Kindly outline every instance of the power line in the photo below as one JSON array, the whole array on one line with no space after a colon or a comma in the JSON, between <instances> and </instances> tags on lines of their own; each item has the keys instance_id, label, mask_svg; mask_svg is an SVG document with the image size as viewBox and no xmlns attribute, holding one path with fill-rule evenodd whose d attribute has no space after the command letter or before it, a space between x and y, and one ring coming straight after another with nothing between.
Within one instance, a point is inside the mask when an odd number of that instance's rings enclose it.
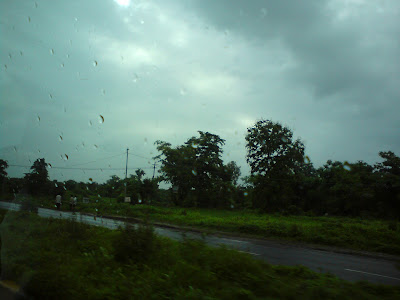
<instances>
[{"instance_id":1,"label":"power line","mask_svg":"<svg viewBox=\"0 0 400 300\"><path fill-rule=\"evenodd\" d=\"M121 154L111 156L109 157L103 158L96 160L84 163L77 164L69 166L72 167L79 166L92 163L105 160L120 156L126 154L124 153L119 153Z\"/></svg>"}]
</instances>

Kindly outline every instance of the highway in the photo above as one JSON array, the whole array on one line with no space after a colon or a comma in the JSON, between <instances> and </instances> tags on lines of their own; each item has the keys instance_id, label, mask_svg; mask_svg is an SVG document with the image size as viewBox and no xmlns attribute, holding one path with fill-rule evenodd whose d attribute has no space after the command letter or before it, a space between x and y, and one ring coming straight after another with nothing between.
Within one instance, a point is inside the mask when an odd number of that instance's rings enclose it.
<instances>
[{"instance_id":1,"label":"highway","mask_svg":"<svg viewBox=\"0 0 400 300\"><path fill-rule=\"evenodd\" d=\"M206 235L196 232L173 228L169 228L154 226L156 234L178 240L182 240L184 237L204 240L207 244L212 246L225 245L240 251L248 253L271 264L284 265L302 265L318 272L331 273L343 279L350 281L354 281L365 280L371 282L392 285L400 285L400 271L396 267L396 261L391 259L378 257L340 253L331 251L318 250L305 246L301 246L275 241L218 235ZM100 226L112 229L116 229L120 226L125 225L123 221L108 218L91 216L82 214L39 208L38 215L42 217L49 217L66 219L71 218L77 221L96 226ZM0 208L11 210L19 210L19 205L7 202L0 202Z\"/></svg>"}]
</instances>

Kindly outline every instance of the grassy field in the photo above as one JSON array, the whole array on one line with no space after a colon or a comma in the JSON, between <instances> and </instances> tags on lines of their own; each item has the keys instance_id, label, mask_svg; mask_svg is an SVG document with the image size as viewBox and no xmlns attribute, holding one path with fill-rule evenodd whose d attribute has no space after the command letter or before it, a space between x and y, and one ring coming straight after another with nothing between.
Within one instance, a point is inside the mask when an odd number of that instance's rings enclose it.
<instances>
[{"instance_id":1,"label":"grassy field","mask_svg":"<svg viewBox=\"0 0 400 300\"><path fill-rule=\"evenodd\" d=\"M1 266L2 280L12 280L17 282L27 294L37 299L281 299L400 299L400 287L395 287L369 284L365 282L349 283L327 274L318 274L303 267L273 266L254 259L249 255L224 248L211 248L202 243L188 240L181 243L156 236L150 227L142 226L136 229L131 227L115 231L80 224L70 220L40 219L37 215L24 212L10 212L0 211L1 227Z\"/></svg>"},{"instance_id":2,"label":"grassy field","mask_svg":"<svg viewBox=\"0 0 400 300\"><path fill-rule=\"evenodd\" d=\"M274 238L292 240L310 243L348 248L352 249L400 255L400 222L383 220L367 220L358 218L338 217L329 216L325 217L293 216L285 216L277 214L261 214L254 211L225 210L211 209L186 209L174 207L169 208L156 206L120 204L111 199L103 199L98 202L80 205L79 209L84 212L112 215L118 215L141 218L148 218L152 221L164 222L178 225L191 226L213 231L223 231L266 238Z\"/></svg>"},{"instance_id":3,"label":"grassy field","mask_svg":"<svg viewBox=\"0 0 400 300\"><path fill-rule=\"evenodd\" d=\"M178 225L195 227L209 231L223 231L232 233L264 238L272 238L290 240L315 244L333 246L358 250L400 255L400 223L395 221L326 216L322 217L298 216L285 216L277 214L262 214L249 210L243 211L237 210L201 209L192 208L188 209L173 207L165 207L145 205L132 205L124 203L117 203L116 199L104 198L98 198L88 204L78 203L77 210L83 212L104 215L115 215L140 218L146 218L154 222L163 222ZM54 208L53 202L49 200L42 200L39 204L49 208ZM64 209L68 209L68 204L64 204Z\"/></svg>"}]
</instances>

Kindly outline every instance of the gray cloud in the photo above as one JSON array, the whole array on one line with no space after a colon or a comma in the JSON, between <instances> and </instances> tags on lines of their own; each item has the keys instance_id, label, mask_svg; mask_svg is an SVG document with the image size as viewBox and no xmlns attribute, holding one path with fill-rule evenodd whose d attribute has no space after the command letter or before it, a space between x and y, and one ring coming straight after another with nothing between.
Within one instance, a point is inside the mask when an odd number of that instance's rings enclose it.
<instances>
[{"instance_id":1,"label":"gray cloud","mask_svg":"<svg viewBox=\"0 0 400 300\"><path fill-rule=\"evenodd\" d=\"M153 142L160 139L179 145L200 130L216 133L226 140L224 160L237 160L246 175L249 169L245 162L244 136L247 128L259 118L270 118L291 127L304 141L311 158L318 166L328 159L376 161L379 150L400 151L398 132L400 122L396 112L400 110L399 98L400 70L396 60L399 56L399 6L396 2L338 1L185 1L158 2L148 1L131 1L130 7L122 7L112 0L58 3L43 1L19 3L7 0L1 3L1 124L0 154L11 163L26 165L42 155L54 165L66 167L123 153L128 146L133 154L148 157L157 155ZM122 175L123 171L102 171L50 170L52 178L86 180L90 177L101 182L114 173ZM125 160L122 156L84 166L123 168ZM151 160L133 156L129 166L151 168ZM22 175L21 169L9 169L11 175ZM99 115L105 116L105 123L99 123Z\"/></svg>"}]
</instances>

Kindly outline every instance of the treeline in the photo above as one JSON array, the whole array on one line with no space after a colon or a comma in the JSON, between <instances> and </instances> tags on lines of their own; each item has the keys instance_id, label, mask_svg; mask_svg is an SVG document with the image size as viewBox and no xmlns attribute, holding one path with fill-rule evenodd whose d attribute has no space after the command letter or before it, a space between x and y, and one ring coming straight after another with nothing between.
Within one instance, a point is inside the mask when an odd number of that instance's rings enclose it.
<instances>
[{"instance_id":1,"label":"treeline","mask_svg":"<svg viewBox=\"0 0 400 300\"><path fill-rule=\"evenodd\" d=\"M299 214L322 215L326 214L385 218L400 218L400 158L390 151L378 153L383 161L372 165L362 161L351 163L328 160L322 167L315 168L309 157L305 156L305 147L301 140L293 138L293 131L279 123L261 119L248 129L246 137L247 161L251 168L251 174L239 182L240 169L233 160L225 165L222 159L224 140L217 135L206 132L199 131L197 136L189 138L184 144L173 147L170 143L163 141L156 142L159 155L154 158L161 162L160 175L154 179L144 178L144 170L138 170L126 180L113 175L105 184L76 182L72 180L62 183L48 180L47 165L44 159L38 159L23 179L8 178L5 171L8 163L1 161L1 169L2 193L7 195L23 190L31 195L52 195L70 193L84 196L113 197L123 202L125 183L127 187L127 195L133 199L132 203L144 203L155 202L187 207L228 208L243 209L248 208L257 209L263 212L278 212L288 214ZM168 191L160 189L158 185L162 181L170 183L171 187Z\"/></svg>"}]
</instances>

